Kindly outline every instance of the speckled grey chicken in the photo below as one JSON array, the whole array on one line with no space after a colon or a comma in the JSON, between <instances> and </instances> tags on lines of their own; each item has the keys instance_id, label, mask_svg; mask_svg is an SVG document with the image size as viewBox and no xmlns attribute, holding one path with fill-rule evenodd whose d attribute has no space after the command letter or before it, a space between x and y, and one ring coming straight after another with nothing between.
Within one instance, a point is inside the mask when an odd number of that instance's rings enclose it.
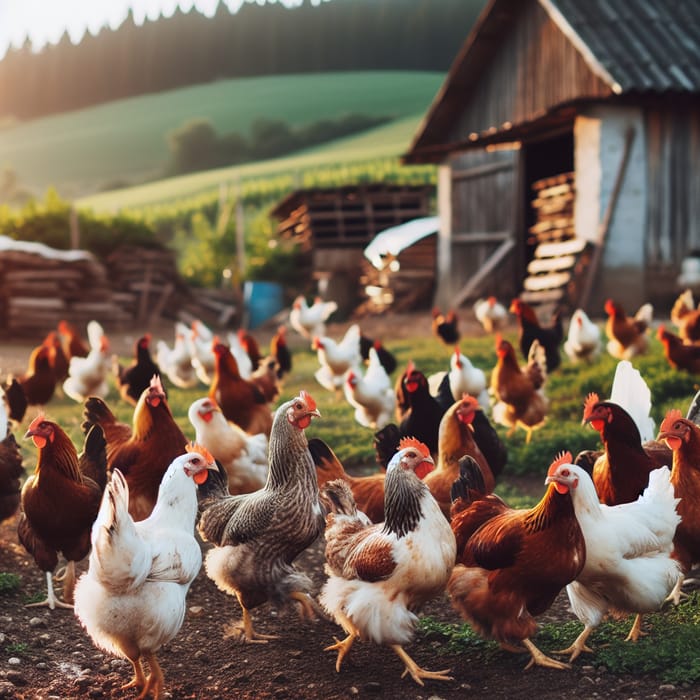
<instances>
[{"instance_id":1,"label":"speckled grey chicken","mask_svg":"<svg viewBox=\"0 0 700 700\"><path fill-rule=\"evenodd\" d=\"M201 516L198 529L202 537L214 545L207 553L205 561L206 573L220 589L237 597L243 612L241 624L231 628L231 633L248 642L265 641L271 637L254 631L249 610L267 602L278 606L294 600L301 604L301 614L312 618L314 612L309 595L311 580L293 566L294 559L320 536L324 528L324 518L320 503L315 469L304 431L310 425L312 418L321 416L313 399L305 390L300 395L281 405L275 414L269 441L269 469L267 481L263 488L250 494L229 495L224 471L212 474L199 491Z\"/></svg>"}]
</instances>

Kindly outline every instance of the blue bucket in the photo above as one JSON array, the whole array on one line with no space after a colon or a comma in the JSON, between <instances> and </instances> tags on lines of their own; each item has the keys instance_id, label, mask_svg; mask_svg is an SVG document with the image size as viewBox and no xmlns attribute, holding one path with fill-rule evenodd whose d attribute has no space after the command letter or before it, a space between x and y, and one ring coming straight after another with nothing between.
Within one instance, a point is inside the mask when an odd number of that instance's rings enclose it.
<instances>
[{"instance_id":1,"label":"blue bucket","mask_svg":"<svg viewBox=\"0 0 700 700\"><path fill-rule=\"evenodd\" d=\"M260 281L245 281L244 286L244 301L247 317L247 327L253 329L265 322L284 308L283 293L282 285L274 282Z\"/></svg>"}]
</instances>

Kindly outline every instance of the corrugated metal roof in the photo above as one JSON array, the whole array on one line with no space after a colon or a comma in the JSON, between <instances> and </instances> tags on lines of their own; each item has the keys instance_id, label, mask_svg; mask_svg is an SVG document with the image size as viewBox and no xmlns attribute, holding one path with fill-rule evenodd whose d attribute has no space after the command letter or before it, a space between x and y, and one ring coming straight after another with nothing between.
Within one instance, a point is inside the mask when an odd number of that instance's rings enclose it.
<instances>
[{"instance_id":1,"label":"corrugated metal roof","mask_svg":"<svg viewBox=\"0 0 700 700\"><path fill-rule=\"evenodd\" d=\"M700 92L700 3L696 0L585 0L540 0L541 4L563 31L588 54L592 69L608 82L612 79L611 87L618 93L635 92Z\"/></svg>"}]
</instances>

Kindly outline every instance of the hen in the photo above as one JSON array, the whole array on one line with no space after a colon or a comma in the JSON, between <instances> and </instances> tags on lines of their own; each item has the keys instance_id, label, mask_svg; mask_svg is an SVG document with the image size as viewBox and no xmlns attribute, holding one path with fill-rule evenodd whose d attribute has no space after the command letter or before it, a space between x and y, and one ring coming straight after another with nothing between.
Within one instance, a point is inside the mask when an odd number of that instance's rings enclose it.
<instances>
[{"instance_id":1,"label":"hen","mask_svg":"<svg viewBox=\"0 0 700 700\"><path fill-rule=\"evenodd\" d=\"M326 333L326 328L325 323L328 319L338 308L337 303L333 301L324 301L319 297L315 298L313 304L309 306L304 296L300 295L295 298L289 314L289 322L293 329L303 337L310 340L316 337L323 337Z\"/></svg>"},{"instance_id":2,"label":"hen","mask_svg":"<svg viewBox=\"0 0 700 700\"><path fill-rule=\"evenodd\" d=\"M239 371L238 363L227 346L220 342L215 342L213 346L216 363L209 390L208 395L220 408L227 420L233 422L250 434L264 433L269 436L272 424L272 415L269 405L260 389L254 384L242 377Z\"/></svg>"},{"instance_id":3,"label":"hen","mask_svg":"<svg viewBox=\"0 0 700 700\"><path fill-rule=\"evenodd\" d=\"M487 408L490 404L487 388L488 384L485 372L481 369L474 366L470 359L460 352L458 345L450 357L450 368L448 372L439 372L428 377L428 381L431 394L436 397L445 410L455 401L459 400L463 394L467 393L475 397L481 406Z\"/></svg>"},{"instance_id":4,"label":"hen","mask_svg":"<svg viewBox=\"0 0 700 700\"><path fill-rule=\"evenodd\" d=\"M330 391L341 391L345 375L348 370L357 370L362 364L360 349L360 330L359 325L353 324L346 331L342 339L337 341L327 336L314 336L311 348L317 351L317 356L320 367L314 375L319 384Z\"/></svg>"},{"instance_id":5,"label":"hen","mask_svg":"<svg viewBox=\"0 0 700 700\"><path fill-rule=\"evenodd\" d=\"M238 370L242 378L249 379L253 371L254 367L250 356L242 344L240 333L227 333L227 339L229 351L236 361L238 366ZM218 336L214 336L213 346L219 342Z\"/></svg>"},{"instance_id":6,"label":"hen","mask_svg":"<svg viewBox=\"0 0 700 700\"><path fill-rule=\"evenodd\" d=\"M692 374L696 374L700 373L700 345L696 344L685 344L680 337L667 330L664 324L660 324L657 330L657 336L662 344L664 357L670 366L675 369L686 371Z\"/></svg>"},{"instance_id":7,"label":"hen","mask_svg":"<svg viewBox=\"0 0 700 700\"><path fill-rule=\"evenodd\" d=\"M473 459L467 457L462 461L460 479L455 482L451 525L457 540L457 562L448 584L448 591L454 607L482 636L496 640L506 649L513 650L513 645L522 642L532 657L526 669L534 664L561 669L569 666L546 656L530 641L537 628L536 617L548 610L561 590L578 577L584 565L586 550L584 537L576 517L571 495L567 492L562 493L550 482L541 501L531 509L512 509L496 495L485 492L479 467ZM549 474L553 473L562 461L560 457L550 465Z\"/></svg>"},{"instance_id":8,"label":"hen","mask_svg":"<svg viewBox=\"0 0 700 700\"><path fill-rule=\"evenodd\" d=\"M199 319L192 320L190 333L188 337L192 365L194 366L196 375L201 382L206 385L210 384L214 372L215 364L215 356L213 351L214 335L212 331Z\"/></svg>"},{"instance_id":9,"label":"hen","mask_svg":"<svg viewBox=\"0 0 700 700\"><path fill-rule=\"evenodd\" d=\"M361 333L360 340L360 353L363 361L368 362L370 357L370 350L373 349L377 352L378 359L387 374L390 375L396 370L397 364L397 360L394 354L385 347L380 340L371 338Z\"/></svg>"},{"instance_id":10,"label":"hen","mask_svg":"<svg viewBox=\"0 0 700 700\"><path fill-rule=\"evenodd\" d=\"M474 313L477 320L482 326L487 333L494 333L499 331L507 325L508 319L508 313L504 305L499 302L495 296L490 296L485 299L479 299L474 303L473 308Z\"/></svg>"},{"instance_id":11,"label":"hen","mask_svg":"<svg viewBox=\"0 0 700 700\"><path fill-rule=\"evenodd\" d=\"M25 414L28 404L27 398L17 377L9 377L3 382L2 389L7 405L9 420L16 424L21 424Z\"/></svg>"},{"instance_id":12,"label":"hen","mask_svg":"<svg viewBox=\"0 0 700 700\"><path fill-rule=\"evenodd\" d=\"M337 650L336 670L340 671L342 662L357 638L391 647L405 665L405 671L421 686L425 680L452 680L448 671L428 671L420 667L402 648L412 640L418 619L417 613L428 600L442 593L455 561L455 538L440 509L421 479L434 465L426 446L414 440L404 440L388 467L386 477L384 522L372 525L356 506L349 488L343 480L331 482L324 487L324 498L331 505L326 524L326 570L329 576L320 593L320 603L348 635L345 639L330 646L326 650Z\"/></svg>"},{"instance_id":13,"label":"hen","mask_svg":"<svg viewBox=\"0 0 700 700\"><path fill-rule=\"evenodd\" d=\"M91 348L84 340L75 326L71 323L65 320L60 320L58 324L58 332L63 348L64 353L69 362L72 357L86 357L89 353Z\"/></svg>"},{"instance_id":14,"label":"hen","mask_svg":"<svg viewBox=\"0 0 700 700\"><path fill-rule=\"evenodd\" d=\"M673 324L677 327L679 336L683 342L694 343L700 341L700 309L696 308L691 289L686 289L675 301L670 313L670 318Z\"/></svg>"},{"instance_id":15,"label":"hen","mask_svg":"<svg viewBox=\"0 0 700 700\"><path fill-rule=\"evenodd\" d=\"M269 442L269 471L265 487L253 493L233 496L229 495L225 479L210 479L200 491L200 508L202 512L198 528L202 538L214 545L207 553L205 561L206 573L220 589L237 597L243 613L242 623L231 631L250 642L263 641L269 637L254 631L249 611L267 601L277 605L292 601L300 603L303 614L313 617L313 610L308 593L312 584L308 577L293 566L294 559L317 539L323 529L323 517L320 504L315 470L304 431L320 414L312 397L303 390L300 395L282 404L276 411Z\"/></svg>"},{"instance_id":16,"label":"hen","mask_svg":"<svg viewBox=\"0 0 700 700\"><path fill-rule=\"evenodd\" d=\"M42 343L50 348L49 357L50 365L57 383L59 386L65 380L68 375L68 358L64 352L60 339L56 331L50 331Z\"/></svg>"},{"instance_id":17,"label":"hen","mask_svg":"<svg viewBox=\"0 0 700 700\"><path fill-rule=\"evenodd\" d=\"M608 353L618 359L628 360L637 355L646 353L649 346L649 339L647 333L652 321L653 313L653 308L651 304L644 304L637 312L633 318L627 316L622 305L609 298L605 303L605 310L608 315L605 327L606 335L608 339L607 348Z\"/></svg>"},{"instance_id":18,"label":"hen","mask_svg":"<svg viewBox=\"0 0 700 700\"><path fill-rule=\"evenodd\" d=\"M659 610L678 578L681 566L671 556L674 534L681 519L676 509L679 499L675 498L668 467L659 468L650 473L648 486L637 500L611 507L601 504L590 476L582 468L563 462L550 471L547 480L562 494L570 494L578 522L585 540L585 565L575 580L567 586L567 593L575 614L584 625L583 631L569 648L555 653L570 654L571 662L584 651L592 651L585 645L588 638L609 611L617 614L636 613L636 618L627 640L637 641L641 629L641 614ZM564 457L571 462L571 456L568 452Z\"/></svg>"},{"instance_id":19,"label":"hen","mask_svg":"<svg viewBox=\"0 0 700 700\"><path fill-rule=\"evenodd\" d=\"M278 397L280 392L279 373L279 366L277 360L271 355L260 359L258 366L251 374L249 379L260 391L267 402L272 402Z\"/></svg>"},{"instance_id":20,"label":"hen","mask_svg":"<svg viewBox=\"0 0 700 700\"><path fill-rule=\"evenodd\" d=\"M465 455L471 455L479 465L485 484L485 492L491 492L495 485L495 479L488 462L476 443L472 423L480 406L474 397L466 394L458 401L454 402L441 419L439 431L437 468L426 475L425 480L433 496L446 517L450 519L451 499L451 489L455 480L459 478L459 460Z\"/></svg>"},{"instance_id":21,"label":"hen","mask_svg":"<svg viewBox=\"0 0 700 700\"><path fill-rule=\"evenodd\" d=\"M569 359L575 363L582 362L591 363L598 359L602 348L601 333L600 329L586 314L581 308L575 310L570 319L567 339L564 345L564 350Z\"/></svg>"},{"instance_id":22,"label":"hen","mask_svg":"<svg viewBox=\"0 0 700 700\"><path fill-rule=\"evenodd\" d=\"M8 411L4 400L4 396L0 390L0 523L14 515L20 503L20 478L24 473L21 453L14 436L10 431Z\"/></svg>"},{"instance_id":23,"label":"hen","mask_svg":"<svg viewBox=\"0 0 700 700\"><path fill-rule=\"evenodd\" d=\"M401 437L398 426L394 423L388 423L385 427L380 430L376 431L373 437L373 446L375 453L375 458L379 467L385 472L389 462L397 450Z\"/></svg>"},{"instance_id":24,"label":"hen","mask_svg":"<svg viewBox=\"0 0 700 700\"><path fill-rule=\"evenodd\" d=\"M110 348L109 341L98 322L92 320L88 325L88 335L90 342L90 350L86 356L73 355L69 360L68 376L63 384L64 393L77 402L82 402L90 396L107 397L109 390L108 378L111 365L109 352Z\"/></svg>"},{"instance_id":25,"label":"hen","mask_svg":"<svg viewBox=\"0 0 700 700\"><path fill-rule=\"evenodd\" d=\"M544 391L547 374L544 350L537 341L533 341L527 365L521 369L515 351L511 343L497 335L496 340L497 363L491 375L491 390L496 401L492 409L493 420L509 428L507 436L513 435L518 426L526 431L526 444L530 442L533 431L543 425L546 419L549 403Z\"/></svg>"},{"instance_id":26,"label":"hen","mask_svg":"<svg viewBox=\"0 0 700 700\"><path fill-rule=\"evenodd\" d=\"M82 428L87 429L94 424L101 426L107 443L107 462L110 470L119 469L127 481L130 492L129 509L133 520L141 520L149 516L156 503L159 485L164 474L171 462L180 455L187 440L173 417L158 376L152 378L150 386L144 390L134 410L132 426L119 422L104 401L96 397L91 397L86 401L84 411L85 422Z\"/></svg>"},{"instance_id":27,"label":"hen","mask_svg":"<svg viewBox=\"0 0 700 700\"><path fill-rule=\"evenodd\" d=\"M564 338L563 323L560 310L553 313L550 325L542 326L533 308L519 298L514 298L511 303L509 311L516 315L518 323L518 341L523 358L529 358L530 348L536 339L545 351L547 372L550 373L561 364L560 346Z\"/></svg>"},{"instance_id":28,"label":"hen","mask_svg":"<svg viewBox=\"0 0 700 700\"><path fill-rule=\"evenodd\" d=\"M189 406L188 417L195 430L195 442L209 450L226 471L230 494L250 493L263 487L267 478L267 436L263 434L250 435L235 424L227 421L218 406L209 398L203 398L195 401Z\"/></svg>"},{"instance_id":29,"label":"hen","mask_svg":"<svg viewBox=\"0 0 700 700\"><path fill-rule=\"evenodd\" d=\"M53 348L43 342L33 350L30 356L26 374L16 379L21 390L27 406L44 406L50 401L54 394L57 382L56 376L52 367L51 356L53 352Z\"/></svg>"},{"instance_id":30,"label":"hen","mask_svg":"<svg viewBox=\"0 0 700 700\"><path fill-rule=\"evenodd\" d=\"M37 565L46 575L48 594L46 600L31 605L47 605L53 610L56 606L72 608L75 579L75 563L83 559L90 551L90 530L97 515L106 479L105 440L101 429L95 426L86 435L83 452L79 457L71 440L60 426L39 414L29 426L24 438L31 438L38 449L38 458L34 473L24 483L21 494L21 511L18 523L18 536L21 543L33 557ZM63 587L63 602L54 595L52 574L58 562L59 553L63 554L67 561Z\"/></svg>"},{"instance_id":31,"label":"hen","mask_svg":"<svg viewBox=\"0 0 700 700\"><path fill-rule=\"evenodd\" d=\"M278 327L276 334L270 339L270 353L277 360L278 366L278 378L281 379L292 370L292 354L287 342L286 335L286 326L282 325Z\"/></svg>"},{"instance_id":32,"label":"hen","mask_svg":"<svg viewBox=\"0 0 700 700\"><path fill-rule=\"evenodd\" d=\"M126 367L122 366L115 358L114 367L117 386L120 396L131 405L136 405L144 390L148 388L154 375L160 376L160 369L152 358L150 350L151 335L147 333L137 340L134 347L134 356L131 363Z\"/></svg>"},{"instance_id":33,"label":"hen","mask_svg":"<svg viewBox=\"0 0 700 700\"><path fill-rule=\"evenodd\" d=\"M396 407L396 398L391 381L374 348L370 348L369 355L369 362L364 376L357 370L351 370L347 372L343 386L345 398L354 409L354 418L360 425L377 430L381 429L391 422Z\"/></svg>"},{"instance_id":34,"label":"hen","mask_svg":"<svg viewBox=\"0 0 700 700\"><path fill-rule=\"evenodd\" d=\"M263 357L257 339L248 331L246 329L240 328L237 332L238 339L242 348L247 354L250 360L252 367L252 371L255 371L258 367Z\"/></svg>"},{"instance_id":35,"label":"hen","mask_svg":"<svg viewBox=\"0 0 700 700\"><path fill-rule=\"evenodd\" d=\"M175 322L175 336L172 348L163 340L158 340L156 344L156 363L172 384L180 388L193 388L199 381L192 363L191 343L188 337L190 330L186 325L180 322Z\"/></svg>"},{"instance_id":36,"label":"hen","mask_svg":"<svg viewBox=\"0 0 700 700\"><path fill-rule=\"evenodd\" d=\"M131 661L135 678L122 688L137 688L142 699L152 693L155 698L163 698L164 677L156 656L158 651L175 637L184 622L186 593L201 567L202 557L199 543L194 535L197 506L196 484L206 480L208 471L218 469L211 455L197 446L188 447L188 453L176 458L168 468L160 485L156 507L146 520L135 523L129 515L129 488L121 472L115 469L105 491L91 535L92 547L88 570L78 581L75 593L75 614L98 648ZM141 664L144 659L148 665L151 674L146 677Z\"/></svg>"},{"instance_id":37,"label":"hen","mask_svg":"<svg viewBox=\"0 0 700 700\"><path fill-rule=\"evenodd\" d=\"M432 315L431 327L433 335L449 346L454 346L460 341L459 320L456 311L452 308L444 314L437 308L433 308Z\"/></svg>"}]
</instances>

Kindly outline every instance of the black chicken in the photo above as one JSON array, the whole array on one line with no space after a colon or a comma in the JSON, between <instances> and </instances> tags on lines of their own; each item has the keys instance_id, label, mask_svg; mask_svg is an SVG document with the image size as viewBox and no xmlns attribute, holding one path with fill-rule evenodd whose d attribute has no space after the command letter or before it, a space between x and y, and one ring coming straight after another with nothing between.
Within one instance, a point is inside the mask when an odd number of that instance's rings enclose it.
<instances>
[{"instance_id":1,"label":"black chicken","mask_svg":"<svg viewBox=\"0 0 700 700\"><path fill-rule=\"evenodd\" d=\"M460 333L458 327L458 318L455 310L451 309L444 315L437 307L432 310L432 327L433 333L447 345L452 346L456 345L460 339Z\"/></svg>"},{"instance_id":2,"label":"black chicken","mask_svg":"<svg viewBox=\"0 0 700 700\"><path fill-rule=\"evenodd\" d=\"M115 370L119 392L122 398L135 407L143 391L149 387L153 376L158 375L162 379L161 373L159 368L152 358L150 350L151 335L147 333L136 341L134 352L134 358L131 364L126 368L117 363Z\"/></svg>"},{"instance_id":3,"label":"black chicken","mask_svg":"<svg viewBox=\"0 0 700 700\"><path fill-rule=\"evenodd\" d=\"M440 421L444 413L439 403L430 393L427 379L424 374L416 369L412 361L409 362L401 384L403 399L408 407L399 424L399 430L401 437L413 437L426 444L432 453L436 453L438 448L438 436Z\"/></svg>"},{"instance_id":4,"label":"black chicken","mask_svg":"<svg viewBox=\"0 0 700 700\"><path fill-rule=\"evenodd\" d=\"M509 311L517 316L519 328L519 346L524 359L528 358L530 347L534 340L538 340L545 351L546 357L547 373L551 372L561 364L560 347L564 337L564 331L561 310L557 310L552 317L551 323L547 326L541 326L533 308L518 298L512 300Z\"/></svg>"}]
</instances>

